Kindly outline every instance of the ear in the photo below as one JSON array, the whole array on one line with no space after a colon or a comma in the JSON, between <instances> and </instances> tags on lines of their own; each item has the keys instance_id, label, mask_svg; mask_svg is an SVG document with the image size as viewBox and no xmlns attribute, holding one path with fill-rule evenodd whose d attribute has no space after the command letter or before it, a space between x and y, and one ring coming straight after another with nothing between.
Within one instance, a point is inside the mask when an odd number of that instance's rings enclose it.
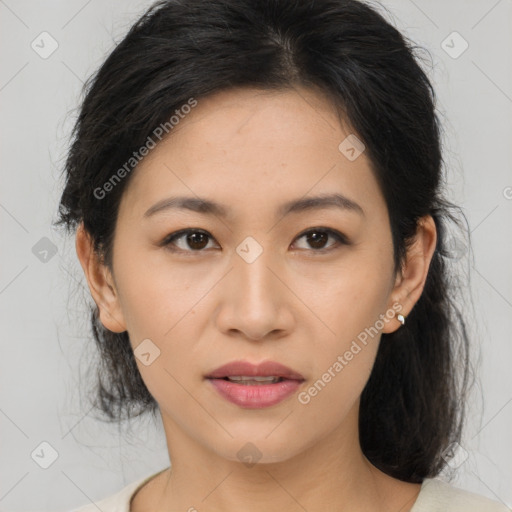
<instances>
[{"instance_id":1,"label":"ear","mask_svg":"<svg viewBox=\"0 0 512 512\"><path fill-rule=\"evenodd\" d=\"M431 260L435 250L437 239L437 230L432 216L428 215L419 219L414 242L407 251L406 260L402 268L402 272L398 273L396 278L394 287L391 293L388 308L396 311L394 320L386 322L382 332L387 333L395 332L402 324L396 319L396 314L400 313L407 316L419 299L423 291L427 276ZM399 304L403 307L397 311L397 304Z\"/></svg>"},{"instance_id":2,"label":"ear","mask_svg":"<svg viewBox=\"0 0 512 512\"><path fill-rule=\"evenodd\" d=\"M84 227L82 221L77 229L75 242L77 254L86 277L91 294L99 310L100 320L104 327L113 332L120 333L126 331L126 326L120 305L118 295L113 277L109 269L100 260L99 256L93 246L93 242L91 237Z\"/></svg>"}]
</instances>

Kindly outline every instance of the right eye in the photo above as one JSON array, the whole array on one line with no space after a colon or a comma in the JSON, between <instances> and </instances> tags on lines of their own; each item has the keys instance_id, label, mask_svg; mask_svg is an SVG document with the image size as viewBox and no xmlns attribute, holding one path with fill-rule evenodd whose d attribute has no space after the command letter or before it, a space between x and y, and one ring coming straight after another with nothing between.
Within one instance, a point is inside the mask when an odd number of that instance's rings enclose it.
<instances>
[{"instance_id":1,"label":"right eye","mask_svg":"<svg viewBox=\"0 0 512 512\"><path fill-rule=\"evenodd\" d=\"M196 229L185 229L168 235L160 244L172 252L201 252L203 249L208 248L208 240L213 238L210 234L205 231Z\"/></svg>"}]
</instances>

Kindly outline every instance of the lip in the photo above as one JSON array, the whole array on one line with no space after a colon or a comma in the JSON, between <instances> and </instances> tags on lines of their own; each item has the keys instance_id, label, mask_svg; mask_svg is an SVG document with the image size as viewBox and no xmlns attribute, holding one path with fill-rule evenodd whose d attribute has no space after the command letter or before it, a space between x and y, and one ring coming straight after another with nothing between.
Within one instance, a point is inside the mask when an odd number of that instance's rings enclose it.
<instances>
[{"instance_id":1,"label":"lip","mask_svg":"<svg viewBox=\"0 0 512 512\"><path fill-rule=\"evenodd\" d=\"M254 364L248 361L238 360L226 364L216 369L206 376L206 378L221 378L233 376L276 376L291 380L296 380L301 381L305 380L301 374L275 361L265 361L258 364Z\"/></svg>"},{"instance_id":2,"label":"lip","mask_svg":"<svg viewBox=\"0 0 512 512\"><path fill-rule=\"evenodd\" d=\"M266 361L259 364L253 364L247 361L234 361L218 368L205 377L211 383L213 387L223 398L240 407L250 409L259 409L272 406L279 403L297 391L305 379L301 374L279 363L272 361ZM271 384L260 384L254 385L240 384L223 379L230 376L273 376L282 377L282 381Z\"/></svg>"}]
</instances>

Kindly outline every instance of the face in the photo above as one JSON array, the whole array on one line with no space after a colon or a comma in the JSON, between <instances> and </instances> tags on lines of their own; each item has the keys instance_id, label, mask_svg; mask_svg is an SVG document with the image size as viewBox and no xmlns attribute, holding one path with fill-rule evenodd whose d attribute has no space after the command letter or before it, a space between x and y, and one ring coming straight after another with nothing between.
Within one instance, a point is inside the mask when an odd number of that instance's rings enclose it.
<instances>
[{"instance_id":1,"label":"face","mask_svg":"<svg viewBox=\"0 0 512 512\"><path fill-rule=\"evenodd\" d=\"M393 271L393 252L387 208L364 150L355 160L359 149L345 139L353 132L343 127L332 105L319 93L305 89L276 92L248 89L225 91L201 100L136 168L120 205L113 248L113 298L108 314L102 310L102 323L113 331L128 331L142 378L159 405L168 437L185 436L212 453L234 462L240 458L239 450L249 442L257 447L263 463L287 460L330 435L344 432L358 420L352 414L370 374L382 332L390 332L401 326L393 315L400 306L399 282ZM260 401L249 399L260 385L236 384L238 403L227 400L208 376L221 365L240 360L256 364L266 361L279 362L303 377L287 388L292 393L281 397L278 391L261 392ZM161 202L178 196L196 201L167 204ZM200 199L218 205L218 209L197 207ZM279 384L264 384L266 390L286 387ZM281 400L264 402L277 394Z\"/></svg>"}]
</instances>

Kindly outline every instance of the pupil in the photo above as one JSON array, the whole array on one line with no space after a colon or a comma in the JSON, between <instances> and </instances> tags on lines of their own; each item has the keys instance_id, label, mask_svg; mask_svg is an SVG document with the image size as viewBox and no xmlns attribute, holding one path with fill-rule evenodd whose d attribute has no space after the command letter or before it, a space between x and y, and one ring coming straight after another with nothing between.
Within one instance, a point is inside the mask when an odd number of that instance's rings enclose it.
<instances>
[{"instance_id":1,"label":"pupil","mask_svg":"<svg viewBox=\"0 0 512 512\"><path fill-rule=\"evenodd\" d=\"M204 248L207 244L207 238L205 234L203 233L192 233L187 236L187 241L190 247L194 249L200 249Z\"/></svg>"},{"instance_id":2,"label":"pupil","mask_svg":"<svg viewBox=\"0 0 512 512\"><path fill-rule=\"evenodd\" d=\"M312 247L317 248L322 248L325 244L328 238L328 234L321 232L313 232L308 235L308 242Z\"/></svg>"}]
</instances>

